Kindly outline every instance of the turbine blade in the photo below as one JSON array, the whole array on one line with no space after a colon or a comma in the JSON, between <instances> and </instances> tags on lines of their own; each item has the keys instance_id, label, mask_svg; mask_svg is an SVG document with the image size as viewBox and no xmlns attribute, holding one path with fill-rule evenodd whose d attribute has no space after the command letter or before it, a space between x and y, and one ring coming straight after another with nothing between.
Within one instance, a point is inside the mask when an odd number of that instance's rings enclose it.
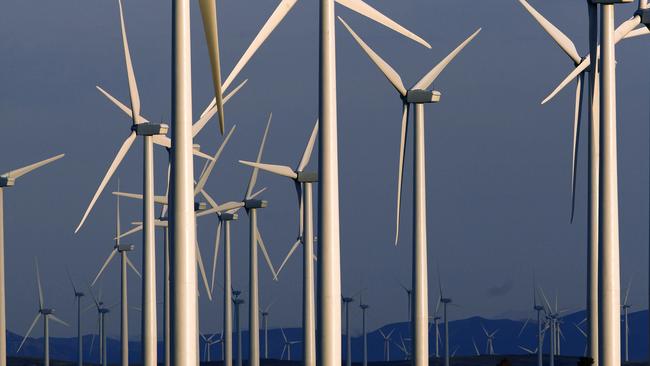
<instances>
[{"instance_id":1,"label":"turbine blade","mask_svg":"<svg viewBox=\"0 0 650 366\"><path fill-rule=\"evenodd\" d=\"M588 338L588 336L586 332L576 324L574 324L574 325L579 332L586 338Z\"/></svg>"},{"instance_id":2,"label":"turbine blade","mask_svg":"<svg viewBox=\"0 0 650 366\"><path fill-rule=\"evenodd\" d=\"M400 150L398 170L397 198L396 211L396 228L395 245L398 245L400 223L401 207L401 200L404 171L404 163L406 151L406 146L408 127L409 113L410 107L408 103L403 103L401 131L400 144Z\"/></svg>"},{"instance_id":3,"label":"turbine blade","mask_svg":"<svg viewBox=\"0 0 650 366\"><path fill-rule=\"evenodd\" d=\"M260 163L263 153L268 133L272 119L272 112L268 119L265 130L258 152L256 162ZM254 168L251 174L248 185L245 197L249 200L257 179L258 173L258 169Z\"/></svg>"},{"instance_id":4,"label":"turbine blade","mask_svg":"<svg viewBox=\"0 0 650 366\"><path fill-rule=\"evenodd\" d=\"M140 224L138 224L131 229L122 234L118 237L114 238L115 239L119 238L120 239L133 234L142 230L143 228L144 227Z\"/></svg>"},{"instance_id":5,"label":"turbine blade","mask_svg":"<svg viewBox=\"0 0 650 366\"><path fill-rule=\"evenodd\" d=\"M631 278L628 282L627 288L625 293L624 302L623 300L623 305L628 305L628 300L631 287L632 281L632 279Z\"/></svg>"},{"instance_id":6,"label":"turbine blade","mask_svg":"<svg viewBox=\"0 0 650 366\"><path fill-rule=\"evenodd\" d=\"M143 200L143 195L141 194L130 193L126 192L122 192L118 190L119 191L113 192L112 193L112 194L119 197L123 197L132 199Z\"/></svg>"},{"instance_id":7,"label":"turbine blade","mask_svg":"<svg viewBox=\"0 0 650 366\"><path fill-rule=\"evenodd\" d=\"M210 287L210 292L212 293L213 292L216 276L216 272L217 262L220 244L221 230L222 223L221 220L218 220L215 242L214 247L214 254L212 264L211 280Z\"/></svg>"},{"instance_id":8,"label":"turbine blade","mask_svg":"<svg viewBox=\"0 0 650 366\"><path fill-rule=\"evenodd\" d=\"M389 18L363 1L361 0L337 0L335 1L351 10L369 18L378 23L430 49L431 49L431 45L421 38Z\"/></svg>"},{"instance_id":9,"label":"turbine blade","mask_svg":"<svg viewBox=\"0 0 650 366\"><path fill-rule=\"evenodd\" d=\"M35 327L36 323L41 315L42 314L38 313L37 314L27 331L17 350L17 354L21 349L25 342L29 336L34 327Z\"/></svg>"},{"instance_id":10,"label":"turbine blade","mask_svg":"<svg viewBox=\"0 0 650 366\"><path fill-rule=\"evenodd\" d=\"M526 327L531 319L529 316L524 323L518 334L518 337L520 337Z\"/></svg>"},{"instance_id":11,"label":"turbine blade","mask_svg":"<svg viewBox=\"0 0 650 366\"><path fill-rule=\"evenodd\" d=\"M221 155L225 147L228 143L234 132L237 127L233 125L212 159L207 165L205 170L201 175L195 187L194 192L195 197L204 187L213 169Z\"/></svg>"},{"instance_id":12,"label":"turbine blade","mask_svg":"<svg viewBox=\"0 0 650 366\"><path fill-rule=\"evenodd\" d=\"M615 44L624 38L640 24L641 19L639 15L634 15L633 17L627 20L615 29L614 40Z\"/></svg>"},{"instance_id":13,"label":"turbine blade","mask_svg":"<svg viewBox=\"0 0 650 366\"><path fill-rule=\"evenodd\" d=\"M223 100L221 80L221 73L217 16L216 0L199 0L200 9L203 22L203 26L209 53L214 90L216 107L218 109L219 121L219 126L222 136L225 130L225 120L223 108Z\"/></svg>"},{"instance_id":14,"label":"turbine blade","mask_svg":"<svg viewBox=\"0 0 650 366\"><path fill-rule=\"evenodd\" d=\"M117 249L113 249L103 264L90 286L94 286L97 281L101 275L112 259L113 259L117 252Z\"/></svg>"},{"instance_id":15,"label":"turbine blade","mask_svg":"<svg viewBox=\"0 0 650 366\"><path fill-rule=\"evenodd\" d=\"M131 58L126 32L125 22L124 20L122 4L121 0L118 0L120 16L121 31L124 53L127 72L128 81L130 98L131 102L132 118L134 124L137 124L141 122L140 117L140 99L139 95Z\"/></svg>"},{"instance_id":16,"label":"turbine blade","mask_svg":"<svg viewBox=\"0 0 650 366\"><path fill-rule=\"evenodd\" d=\"M99 196L102 192L108 182L122 161L124 157L129 150L136 138L136 134L134 130L127 138L122 145L110 166L106 174L100 184L88 207L75 231L76 234L80 229L84 223Z\"/></svg>"},{"instance_id":17,"label":"turbine blade","mask_svg":"<svg viewBox=\"0 0 650 366\"><path fill-rule=\"evenodd\" d=\"M297 179L297 174L293 170L293 169L287 166L279 165L268 164L249 162L250 161L239 160L239 163L250 167L259 169L278 175L286 177L292 179Z\"/></svg>"},{"instance_id":18,"label":"turbine blade","mask_svg":"<svg viewBox=\"0 0 650 366\"><path fill-rule=\"evenodd\" d=\"M63 325L67 327L71 326L66 322L55 316L54 314L50 314L49 317L50 319Z\"/></svg>"},{"instance_id":19,"label":"turbine blade","mask_svg":"<svg viewBox=\"0 0 650 366\"><path fill-rule=\"evenodd\" d=\"M290 258L299 246L301 244L301 240L299 239L293 244L288 253L285 257L283 261L277 271L274 278L277 282L277 279L282 270Z\"/></svg>"},{"instance_id":20,"label":"turbine blade","mask_svg":"<svg viewBox=\"0 0 650 366\"><path fill-rule=\"evenodd\" d=\"M646 27L644 26L642 27L637 29L630 32L625 36L624 35L623 39L628 39L646 35L650 34L650 30Z\"/></svg>"},{"instance_id":21,"label":"turbine blade","mask_svg":"<svg viewBox=\"0 0 650 366\"><path fill-rule=\"evenodd\" d=\"M202 114L197 122L193 124L192 129L192 134L194 138L203 128L207 123L218 111L216 104L210 108L209 108ZM236 88L224 97L223 102L224 106L229 100L233 96L247 83L248 79L243 80Z\"/></svg>"},{"instance_id":22,"label":"turbine blade","mask_svg":"<svg viewBox=\"0 0 650 366\"><path fill-rule=\"evenodd\" d=\"M267 189L267 187L265 187L261 189L254 193L250 196L250 199L253 199L260 195L262 193L266 191Z\"/></svg>"},{"instance_id":23,"label":"turbine blade","mask_svg":"<svg viewBox=\"0 0 650 366\"><path fill-rule=\"evenodd\" d=\"M548 310L548 312L552 312L552 308L542 288L540 287L539 286L539 290L546 305Z\"/></svg>"},{"instance_id":24,"label":"turbine blade","mask_svg":"<svg viewBox=\"0 0 650 366\"><path fill-rule=\"evenodd\" d=\"M142 276L141 274L136 267L132 262L128 256L127 255L126 260L128 265L135 273L138 277L142 278Z\"/></svg>"},{"instance_id":25,"label":"turbine blade","mask_svg":"<svg viewBox=\"0 0 650 366\"><path fill-rule=\"evenodd\" d=\"M258 243L259 245L266 262L274 278L278 277L274 268L270 258L263 240L261 235L259 231L259 229L257 229L257 233Z\"/></svg>"},{"instance_id":26,"label":"turbine blade","mask_svg":"<svg viewBox=\"0 0 650 366\"><path fill-rule=\"evenodd\" d=\"M562 80L560 84L543 100L541 104L545 104L552 99L572 81L577 77L583 73L591 64L590 58L586 57L564 80Z\"/></svg>"},{"instance_id":27,"label":"turbine blade","mask_svg":"<svg viewBox=\"0 0 650 366\"><path fill-rule=\"evenodd\" d=\"M349 25L340 17L338 17L339 20L345 27L359 45L385 76L393 86L402 96L406 96L407 91L399 75L394 69L363 41Z\"/></svg>"},{"instance_id":28,"label":"turbine blade","mask_svg":"<svg viewBox=\"0 0 650 366\"><path fill-rule=\"evenodd\" d=\"M212 208L219 207L219 206L216 202L205 190L201 190L201 192L202 196L206 199Z\"/></svg>"},{"instance_id":29,"label":"turbine blade","mask_svg":"<svg viewBox=\"0 0 650 366\"><path fill-rule=\"evenodd\" d=\"M479 28L456 48L417 83L415 85L412 89L428 89L438 76L457 55L475 38L482 29Z\"/></svg>"},{"instance_id":30,"label":"turbine blade","mask_svg":"<svg viewBox=\"0 0 650 366\"><path fill-rule=\"evenodd\" d=\"M133 114L130 108L128 107L120 101L105 90L99 86L96 86L97 89L111 102L115 105L126 114L129 118L133 119ZM141 116L140 115L140 120L143 122L149 122L148 120Z\"/></svg>"},{"instance_id":31,"label":"turbine blade","mask_svg":"<svg viewBox=\"0 0 650 366\"><path fill-rule=\"evenodd\" d=\"M318 134L319 126L319 121L317 120L314 126L307 145L303 153L303 155L298 166L297 171L303 171L309 163Z\"/></svg>"},{"instance_id":32,"label":"turbine blade","mask_svg":"<svg viewBox=\"0 0 650 366\"><path fill-rule=\"evenodd\" d=\"M38 290L39 302L39 310L42 310L44 307L44 299L41 281L40 277L40 273L39 268L38 261L35 257L35 265L37 281Z\"/></svg>"},{"instance_id":33,"label":"turbine blade","mask_svg":"<svg viewBox=\"0 0 650 366\"><path fill-rule=\"evenodd\" d=\"M574 121L573 130L572 162L571 183L571 207L570 222L573 222L575 211L576 185L576 179L578 164L578 153L580 133L583 94L583 89L584 73L577 78Z\"/></svg>"},{"instance_id":34,"label":"turbine blade","mask_svg":"<svg viewBox=\"0 0 650 366\"><path fill-rule=\"evenodd\" d=\"M239 73L245 66L260 47L270 35L296 3L298 0L281 0L283 1L279 4L263 26L228 76L223 84L223 90L226 90Z\"/></svg>"},{"instance_id":35,"label":"turbine blade","mask_svg":"<svg viewBox=\"0 0 650 366\"><path fill-rule=\"evenodd\" d=\"M18 178L28 173L41 167L57 160L64 157L66 154L60 154L55 156L41 161L21 168L10 171L2 175L3 176L14 178Z\"/></svg>"},{"instance_id":36,"label":"turbine blade","mask_svg":"<svg viewBox=\"0 0 650 366\"><path fill-rule=\"evenodd\" d=\"M66 265L66 273L72 287L75 295L76 296L77 292L76 285L75 287L74 281L73 281L68 268Z\"/></svg>"},{"instance_id":37,"label":"turbine blade","mask_svg":"<svg viewBox=\"0 0 650 366\"><path fill-rule=\"evenodd\" d=\"M201 277L203 281L207 295L210 301L212 301L212 297L210 289L210 285L208 283L207 277L199 245L198 240L195 241L197 257L197 261L199 268Z\"/></svg>"},{"instance_id":38,"label":"turbine blade","mask_svg":"<svg viewBox=\"0 0 650 366\"><path fill-rule=\"evenodd\" d=\"M562 32L535 9L525 0L518 0L524 7L542 27L553 39L564 52L577 64L582 60L573 42Z\"/></svg>"}]
</instances>

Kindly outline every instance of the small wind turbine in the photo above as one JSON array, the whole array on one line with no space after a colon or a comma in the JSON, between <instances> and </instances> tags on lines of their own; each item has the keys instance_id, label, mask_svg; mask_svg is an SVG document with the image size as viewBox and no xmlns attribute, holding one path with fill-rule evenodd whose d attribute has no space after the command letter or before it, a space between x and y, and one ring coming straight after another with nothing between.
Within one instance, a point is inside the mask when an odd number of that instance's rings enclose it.
<instances>
[{"instance_id":1,"label":"small wind turbine","mask_svg":"<svg viewBox=\"0 0 650 366\"><path fill-rule=\"evenodd\" d=\"M391 336L395 330L395 328L394 328L389 332L386 335L381 328L379 331L383 339L384 347L384 361L389 363L390 359L390 350Z\"/></svg>"},{"instance_id":2,"label":"small wind turbine","mask_svg":"<svg viewBox=\"0 0 650 366\"><path fill-rule=\"evenodd\" d=\"M350 323L349 304L354 301L354 296L349 297L342 297L342 302L344 303L345 311L345 319L346 341L346 366L351 366L352 362L351 349L351 339L350 326L349 328Z\"/></svg>"},{"instance_id":3,"label":"small wind turbine","mask_svg":"<svg viewBox=\"0 0 650 366\"><path fill-rule=\"evenodd\" d=\"M209 336L211 337L207 337L203 334L200 334L200 337L203 339L204 343L204 360L207 362L211 362L211 347L215 344L216 344L220 343L222 338L216 339L218 338L214 338L216 335L216 333Z\"/></svg>"},{"instance_id":4,"label":"small wind turbine","mask_svg":"<svg viewBox=\"0 0 650 366\"><path fill-rule=\"evenodd\" d=\"M44 366L50 366L49 341L49 321L50 319L66 326L70 326L68 324L54 315L54 308L46 308L41 283L38 262L35 258L35 263L38 291L38 310L35 317L18 348L17 353L19 352L39 319L42 317L44 326Z\"/></svg>"},{"instance_id":5,"label":"small wind turbine","mask_svg":"<svg viewBox=\"0 0 650 366\"><path fill-rule=\"evenodd\" d=\"M314 271L314 245L312 185L318 181L318 172L304 171L310 160L318 133L318 120L314 126L308 142L296 169L286 166L256 163L240 160L240 163L291 179L295 187L298 196L299 220L299 236L289 251L276 273L276 278L299 245L303 243L303 334L304 346L303 359L305 366L315 365L316 359L315 328Z\"/></svg>"},{"instance_id":6,"label":"small wind turbine","mask_svg":"<svg viewBox=\"0 0 650 366\"><path fill-rule=\"evenodd\" d=\"M439 347L441 340L441 336L439 326L441 318L438 314L439 312L439 308L441 303L441 299L439 298L436 304L436 308L434 314L432 318L435 332L435 357L439 359Z\"/></svg>"},{"instance_id":7,"label":"small wind turbine","mask_svg":"<svg viewBox=\"0 0 650 366\"><path fill-rule=\"evenodd\" d=\"M262 319L264 335L264 358L267 359L269 358L268 353L268 321L269 311L274 302L273 300L271 303L270 303L264 308L260 310L260 314L262 315Z\"/></svg>"},{"instance_id":8,"label":"small wind turbine","mask_svg":"<svg viewBox=\"0 0 650 366\"><path fill-rule=\"evenodd\" d=\"M291 353L292 347L294 344L298 344L302 342L300 341L289 341L286 336L284 331L282 327L281 329L281 333L283 337L283 350L280 359L282 360L284 357L286 351L287 357L286 361L291 361Z\"/></svg>"},{"instance_id":9,"label":"small wind turbine","mask_svg":"<svg viewBox=\"0 0 650 366\"><path fill-rule=\"evenodd\" d=\"M629 298L630 288L631 288L632 280L630 279L627 287L624 299L622 306L624 314L624 350L625 362L629 362L629 324L628 317L631 306L628 302Z\"/></svg>"},{"instance_id":10,"label":"small wind turbine","mask_svg":"<svg viewBox=\"0 0 650 366\"><path fill-rule=\"evenodd\" d=\"M586 319L580 323L578 324L574 324L574 325L579 332L584 337L587 342L589 338L587 333L580 327L580 324L586 321ZM586 342L583 356L585 357L587 356L588 348L589 344Z\"/></svg>"},{"instance_id":11,"label":"small wind turbine","mask_svg":"<svg viewBox=\"0 0 650 366\"><path fill-rule=\"evenodd\" d=\"M110 311L109 307L106 307L104 303L101 299L101 290L99 298L95 297L91 287L89 285L89 290L94 303L89 309L94 305L97 311L98 315L98 320L99 336L100 340L99 344L100 354L100 364L103 366L108 366L107 354L106 331L106 316ZM91 347L91 353L92 351L92 345ZM93 339L94 342L94 336Z\"/></svg>"},{"instance_id":12,"label":"small wind turbine","mask_svg":"<svg viewBox=\"0 0 650 366\"><path fill-rule=\"evenodd\" d=\"M77 305L77 338L78 366L83 366L83 339L81 333L81 301L85 294L78 290L66 266L66 271L67 275L72 287Z\"/></svg>"},{"instance_id":13,"label":"small wind turbine","mask_svg":"<svg viewBox=\"0 0 650 366\"><path fill-rule=\"evenodd\" d=\"M545 309L542 305L538 304L537 297L537 293L535 280L533 278L533 310L536 314L537 318L537 366L543 366L543 353L542 347L544 339L544 332L542 318L542 313ZM520 337L525 328L531 319L530 316L523 325L518 335Z\"/></svg>"},{"instance_id":14,"label":"small wind turbine","mask_svg":"<svg viewBox=\"0 0 650 366\"><path fill-rule=\"evenodd\" d=\"M410 89L406 88L397 72L373 50L339 17L339 19L366 53L398 92L403 104L399 162L395 245L398 243L404 158L406 145L406 136L410 106L415 104L414 170L414 194L413 198L414 208L414 225L412 265L413 277L412 283L413 293L413 307L412 322L414 365L427 365L429 360L428 353L428 324L427 255L426 224L426 190L424 118L424 104L440 102L441 92L427 90L446 67L459 53L480 32L480 28L476 31L414 85ZM447 353L445 366L449 366Z\"/></svg>"},{"instance_id":15,"label":"small wind turbine","mask_svg":"<svg viewBox=\"0 0 650 366\"><path fill-rule=\"evenodd\" d=\"M244 300L239 298L241 292L233 289L232 294L234 307L235 325L235 331L237 335L237 355L236 366L242 366L243 364L242 338L240 316L240 307L244 302Z\"/></svg>"},{"instance_id":16,"label":"small wind turbine","mask_svg":"<svg viewBox=\"0 0 650 366\"><path fill-rule=\"evenodd\" d=\"M499 331L499 329L496 329L496 330L492 332L488 332L484 325L482 325L482 329L487 339L486 344L486 350L485 352L489 355L494 355L494 340L495 336Z\"/></svg>"},{"instance_id":17,"label":"small wind turbine","mask_svg":"<svg viewBox=\"0 0 650 366\"><path fill-rule=\"evenodd\" d=\"M5 284L4 241L4 193L5 189L14 186L17 179L30 172L59 159L65 156L61 154L45 160L17 169L4 173L0 175L0 364L6 365L6 303Z\"/></svg>"},{"instance_id":18,"label":"small wind turbine","mask_svg":"<svg viewBox=\"0 0 650 366\"><path fill-rule=\"evenodd\" d=\"M361 295L359 306L362 311L362 323L363 345L363 352L362 365L367 366L368 362L368 345L367 340L366 317L366 312L370 306L362 301L364 300Z\"/></svg>"},{"instance_id":19,"label":"small wind turbine","mask_svg":"<svg viewBox=\"0 0 650 366\"><path fill-rule=\"evenodd\" d=\"M439 294L439 300L443 305L443 316L445 336L445 366L450 366L449 340L449 333L448 310L447 311L448 305L452 303L452 298L444 297L441 277L439 267L437 269L438 274Z\"/></svg>"},{"instance_id":20,"label":"small wind turbine","mask_svg":"<svg viewBox=\"0 0 650 366\"><path fill-rule=\"evenodd\" d=\"M407 319L410 324L412 320L411 317L411 302L412 290L400 282L401 287L405 292L407 299Z\"/></svg>"}]
</instances>

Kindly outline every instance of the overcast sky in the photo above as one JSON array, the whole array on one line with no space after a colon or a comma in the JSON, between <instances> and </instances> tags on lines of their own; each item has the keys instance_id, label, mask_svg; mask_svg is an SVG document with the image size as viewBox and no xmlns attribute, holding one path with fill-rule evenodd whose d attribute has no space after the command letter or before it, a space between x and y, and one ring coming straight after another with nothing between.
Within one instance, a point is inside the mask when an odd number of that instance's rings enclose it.
<instances>
[{"instance_id":1,"label":"overcast sky","mask_svg":"<svg viewBox=\"0 0 650 366\"><path fill-rule=\"evenodd\" d=\"M426 106L427 184L430 308L437 301L438 262L447 294L462 307L452 309L451 318L473 316L524 318L531 309L531 286L533 270L547 293L559 295L561 307L584 308L586 272L586 188L584 140L580 159L576 221L569 225L573 87L569 87L544 107L539 103L571 69L573 64L515 0L468 1L374 0L368 2L429 41L431 51L337 5L337 12L411 85L479 26L484 30L439 77L434 87L442 92L442 103ZM67 265L78 283L90 282L113 246L115 201L109 193L117 186L113 179L78 235L72 234L116 151L129 132L130 120L94 89L98 83L126 103L128 96L116 1L62 1L6 0L0 15L0 118L4 132L0 136L0 171L7 171L65 151L66 158L20 179L5 195L5 216L8 328L23 334L37 308L33 256L39 256L47 305L56 308L62 319L73 320L73 295L64 273ZM393 245L396 183L401 109L397 94L341 25L337 23L342 287L347 295L365 287L371 327L406 319L406 297L398 283L410 284L412 154L408 149L402 234L398 248ZM296 165L318 113L317 1L299 1L238 79L250 81L226 106L227 125L237 124L237 130L208 184L208 191L220 201L242 198L250 170L235 163L239 159L253 160L269 112L274 113L264 161ZM648 122L650 38L621 41L617 50L619 172L622 281L634 278L630 299L634 309L647 308L648 268ZM127 29L144 115L152 121L170 121L171 22L170 1L125 1ZM297 209L292 183L262 172L257 186L270 188L264 195L270 206L259 213L259 227L277 267L297 236ZM223 74L230 70L279 1L218 1ZM260 261L260 304L275 300L270 319L271 326L300 325L301 267L298 251L276 284ZM531 3L574 41L581 54L587 53L587 11L585 1L535 0ZM197 4L193 1L193 88L195 117L203 110L212 93L208 59ZM243 213L233 232L234 284L243 290L247 285L247 224ZM142 145L138 140L118 171L124 191L141 192ZM221 330L221 294L213 304L201 296L201 327L204 332ZM217 218L208 217L199 220L199 235L204 259L211 258ZM101 283L106 303L119 302L118 262L114 262ZM197 139L202 149L212 155L222 140L213 120ZM156 192L164 194L166 162L165 150L156 150ZM140 202L123 200L123 228L141 216ZM616 6L618 24L633 13L634 5ZM138 305L140 287L134 275L130 284L131 303ZM132 311L131 336L139 335L139 314ZM137 246L132 258L140 266L140 236L128 240ZM94 331L94 314L87 313L85 332ZM54 335L73 335L74 330L54 327ZM119 321L108 327L110 335L118 334ZM160 275L162 252L157 251Z\"/></svg>"}]
</instances>

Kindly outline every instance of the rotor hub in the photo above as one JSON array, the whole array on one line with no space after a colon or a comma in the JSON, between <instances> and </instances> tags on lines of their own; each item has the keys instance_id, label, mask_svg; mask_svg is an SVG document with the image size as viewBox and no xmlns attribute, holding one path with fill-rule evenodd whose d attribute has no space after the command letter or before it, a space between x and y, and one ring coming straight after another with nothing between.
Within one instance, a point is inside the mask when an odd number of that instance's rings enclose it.
<instances>
[{"instance_id":1,"label":"rotor hub","mask_svg":"<svg viewBox=\"0 0 650 366\"><path fill-rule=\"evenodd\" d=\"M439 102L442 94L438 91L433 90L433 91L417 89L408 90L405 98L404 98L407 103L418 104L435 103Z\"/></svg>"},{"instance_id":2,"label":"rotor hub","mask_svg":"<svg viewBox=\"0 0 650 366\"><path fill-rule=\"evenodd\" d=\"M11 187L15 185L15 178L10 177L6 176L2 176L4 177L0 177L0 187Z\"/></svg>"}]
</instances>

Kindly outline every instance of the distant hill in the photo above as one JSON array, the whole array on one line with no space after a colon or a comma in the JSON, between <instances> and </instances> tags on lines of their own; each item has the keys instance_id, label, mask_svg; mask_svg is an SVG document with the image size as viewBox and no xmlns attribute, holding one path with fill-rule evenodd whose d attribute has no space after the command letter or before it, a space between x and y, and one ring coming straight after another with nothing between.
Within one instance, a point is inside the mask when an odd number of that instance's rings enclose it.
<instances>
[{"instance_id":1,"label":"distant hill","mask_svg":"<svg viewBox=\"0 0 650 366\"><path fill-rule=\"evenodd\" d=\"M490 331L499 330L495 337L494 344L495 356L483 356L479 358L489 360L489 365L495 365L501 355L522 355L526 354L518 346L520 345L531 349L535 348L536 323L530 322L521 335L518 336L524 322L519 320L499 319L485 319L478 316L450 322L450 348L451 352L457 349L454 365L463 365L464 359L468 357L475 363L477 359L472 341L474 339L481 353L485 353L486 341L482 328L483 325ZM648 359L648 310L630 313L630 360L641 361ZM585 319L585 311L580 311L564 317L562 327L564 337L561 347L561 355L578 357L583 354L585 347L585 339L573 325ZM41 358L43 351L42 338L28 338L20 354L15 354L22 337L17 334L8 332L7 339L9 356ZM51 356L53 360L76 361L76 338L51 338L50 342ZM394 329L390 350L391 360L404 360L404 355L397 346L400 341L400 335L406 339L410 338L408 323L395 323L385 325L381 328L386 334ZM383 339L377 328L368 333L369 360L380 364L383 359ZM86 334L83 339L85 361L99 364L98 347L98 337ZM279 328L269 330L269 358L279 359L282 352L283 340L281 332ZM120 359L119 340L108 338L109 363L118 363ZM352 339L352 355L354 363L362 360L362 337L356 334ZM140 342L130 341L130 360L138 363L140 356ZM301 328L284 328L285 333L290 341L301 340ZM292 347L292 360L302 359L302 344L297 344ZM246 360L248 353L248 331L243 331L242 351ZM431 358L435 353L435 333L432 325L429 335ZM212 350L212 359L221 360L221 345L213 345ZM575 365L575 359L567 358L567 364ZM543 348L548 351L548 333ZM264 350L263 337L260 341L262 355ZM159 346L159 357L162 357L162 342ZM440 331L444 336L444 330L441 323ZM201 341L201 353L205 347ZM444 352L441 343L440 356ZM343 351L345 356L345 343L343 343Z\"/></svg>"}]
</instances>

